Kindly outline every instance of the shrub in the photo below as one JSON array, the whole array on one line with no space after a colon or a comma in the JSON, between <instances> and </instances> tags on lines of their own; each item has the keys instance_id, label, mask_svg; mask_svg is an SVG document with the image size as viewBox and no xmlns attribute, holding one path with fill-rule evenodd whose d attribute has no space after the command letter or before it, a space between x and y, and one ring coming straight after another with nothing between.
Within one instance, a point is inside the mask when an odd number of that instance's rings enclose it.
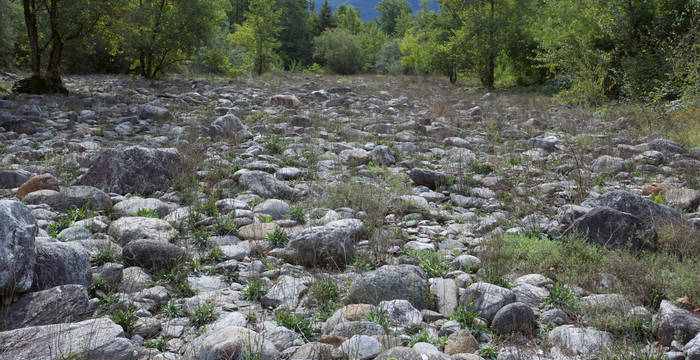
<instances>
[{"instance_id":1,"label":"shrub","mask_svg":"<svg viewBox=\"0 0 700 360\"><path fill-rule=\"evenodd\" d=\"M266 290L265 290L262 282L257 279L253 279L255 280L250 281L248 285L244 291L241 295L243 299L254 301L258 301L266 294Z\"/></svg>"},{"instance_id":2,"label":"shrub","mask_svg":"<svg viewBox=\"0 0 700 360\"><path fill-rule=\"evenodd\" d=\"M385 42L382 47L378 55L376 63L376 72L382 74L399 75L405 72L401 61L402 55L400 48L401 39L393 39Z\"/></svg>"},{"instance_id":3,"label":"shrub","mask_svg":"<svg viewBox=\"0 0 700 360\"><path fill-rule=\"evenodd\" d=\"M557 308L564 309L564 310L573 308L574 304L574 299L573 292L568 288L558 283L557 282L550 290L548 295L543 298L542 302L545 306Z\"/></svg>"},{"instance_id":4,"label":"shrub","mask_svg":"<svg viewBox=\"0 0 700 360\"><path fill-rule=\"evenodd\" d=\"M115 306L111 311L110 317L112 321L123 328L126 337L130 338L136 321L136 317L134 315L136 309L131 307L120 308Z\"/></svg>"},{"instance_id":5,"label":"shrub","mask_svg":"<svg viewBox=\"0 0 700 360\"><path fill-rule=\"evenodd\" d=\"M304 213L303 208L297 206L293 208L291 212L286 215L287 218L295 221L300 224L305 224L306 222L306 217Z\"/></svg>"},{"instance_id":6,"label":"shrub","mask_svg":"<svg viewBox=\"0 0 700 360\"><path fill-rule=\"evenodd\" d=\"M275 315L276 321L278 325L282 326L295 331L303 336L307 339L311 339L313 335L313 327L311 322L310 317L306 316L302 314L293 314L287 310L276 310Z\"/></svg>"},{"instance_id":7,"label":"shrub","mask_svg":"<svg viewBox=\"0 0 700 360\"><path fill-rule=\"evenodd\" d=\"M332 72L340 74L354 74L360 71L363 65L362 51L359 37L342 28L335 28L326 30L314 40L314 58L328 67Z\"/></svg>"},{"instance_id":8,"label":"shrub","mask_svg":"<svg viewBox=\"0 0 700 360\"><path fill-rule=\"evenodd\" d=\"M457 308L454 314L450 316L451 319L458 322L461 328L469 330L474 337L478 339L481 334L489 333L489 329L485 324L478 320L479 312L477 311L471 311L469 306L460 303Z\"/></svg>"},{"instance_id":9,"label":"shrub","mask_svg":"<svg viewBox=\"0 0 700 360\"><path fill-rule=\"evenodd\" d=\"M158 215L153 209L139 208L135 214L133 216L143 217L158 218L160 217Z\"/></svg>"},{"instance_id":10,"label":"shrub","mask_svg":"<svg viewBox=\"0 0 700 360\"><path fill-rule=\"evenodd\" d=\"M215 320L216 316L214 313L214 304L205 303L200 306L196 308L194 312L189 318L191 323L193 327L199 328Z\"/></svg>"},{"instance_id":11,"label":"shrub","mask_svg":"<svg viewBox=\"0 0 700 360\"><path fill-rule=\"evenodd\" d=\"M162 352L166 351L167 350L167 346L168 338L166 337L157 337L159 338L147 340L143 344L143 346L147 348L154 348Z\"/></svg>"},{"instance_id":12,"label":"shrub","mask_svg":"<svg viewBox=\"0 0 700 360\"><path fill-rule=\"evenodd\" d=\"M336 282L331 279L320 278L313 286L310 291L311 297L319 307L319 320L324 321L333 314L333 313L339 306L338 300L340 295L340 290Z\"/></svg>"},{"instance_id":13,"label":"shrub","mask_svg":"<svg viewBox=\"0 0 700 360\"><path fill-rule=\"evenodd\" d=\"M365 319L371 322L377 323L377 324L381 325L384 329L388 329L392 324L391 320L388 317L384 312L378 309L372 309L366 314Z\"/></svg>"},{"instance_id":14,"label":"shrub","mask_svg":"<svg viewBox=\"0 0 700 360\"><path fill-rule=\"evenodd\" d=\"M237 228L236 224L232 222L228 216L224 216L218 218L216 222L213 225L214 231L218 236L237 235Z\"/></svg>"},{"instance_id":15,"label":"shrub","mask_svg":"<svg viewBox=\"0 0 700 360\"><path fill-rule=\"evenodd\" d=\"M182 310L173 300L169 300L166 304L161 307L160 312L162 314L168 317L169 318L173 318L180 317L184 316L184 312Z\"/></svg>"},{"instance_id":16,"label":"shrub","mask_svg":"<svg viewBox=\"0 0 700 360\"><path fill-rule=\"evenodd\" d=\"M436 251L407 249L406 253L411 257L417 261L419 266L426 272L429 277L442 277L452 269L449 264L445 259L444 255Z\"/></svg>"},{"instance_id":17,"label":"shrub","mask_svg":"<svg viewBox=\"0 0 700 360\"><path fill-rule=\"evenodd\" d=\"M117 253L115 249L110 247L110 248L102 250L92 257L91 260L92 265L97 266L101 266L107 263L118 263L118 257Z\"/></svg>"},{"instance_id":18,"label":"shrub","mask_svg":"<svg viewBox=\"0 0 700 360\"><path fill-rule=\"evenodd\" d=\"M288 241L288 237L287 233L277 228L275 230L267 234L267 241L269 241L274 247L279 248L285 247Z\"/></svg>"}]
</instances>

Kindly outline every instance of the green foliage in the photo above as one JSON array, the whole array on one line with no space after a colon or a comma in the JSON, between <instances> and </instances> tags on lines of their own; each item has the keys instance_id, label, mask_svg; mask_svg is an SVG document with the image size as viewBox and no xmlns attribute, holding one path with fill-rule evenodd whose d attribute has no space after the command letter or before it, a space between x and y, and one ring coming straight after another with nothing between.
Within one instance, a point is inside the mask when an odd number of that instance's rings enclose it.
<instances>
[{"instance_id":1,"label":"green foliage","mask_svg":"<svg viewBox=\"0 0 700 360\"><path fill-rule=\"evenodd\" d=\"M223 216L218 218L216 222L213 225L214 231L218 236L237 235L237 228L236 224L232 222L228 216Z\"/></svg>"},{"instance_id":2,"label":"green foliage","mask_svg":"<svg viewBox=\"0 0 700 360\"><path fill-rule=\"evenodd\" d=\"M300 65L306 65L310 63L311 59L311 54L309 50L311 48L312 26L307 8L307 2L304 0L276 0L277 8L282 10L283 16L280 17L280 27L285 30L279 33L280 46L279 52L285 67L291 70L292 64L296 62Z\"/></svg>"},{"instance_id":3,"label":"green foliage","mask_svg":"<svg viewBox=\"0 0 700 360\"><path fill-rule=\"evenodd\" d=\"M351 33L355 35L359 34L362 31L363 27L362 21L359 14L359 10L355 7L343 3L338 6L336 13L336 17L339 28L342 28L347 30Z\"/></svg>"},{"instance_id":4,"label":"green foliage","mask_svg":"<svg viewBox=\"0 0 700 360\"><path fill-rule=\"evenodd\" d=\"M375 68L377 73L383 74L398 75L402 74L404 70L402 62L402 54L400 46L402 40L398 39L392 39L385 42L377 56Z\"/></svg>"},{"instance_id":5,"label":"green foliage","mask_svg":"<svg viewBox=\"0 0 700 360\"><path fill-rule=\"evenodd\" d=\"M306 222L306 217L304 213L304 211L302 207L297 206L293 208L291 212L286 215L287 218L295 221L300 224L305 224Z\"/></svg>"},{"instance_id":6,"label":"green foliage","mask_svg":"<svg viewBox=\"0 0 700 360\"><path fill-rule=\"evenodd\" d=\"M360 38L343 28L336 28L325 31L314 40L314 59L325 65L332 71L339 74L354 74L360 71L363 65L362 51L360 44Z\"/></svg>"},{"instance_id":7,"label":"green foliage","mask_svg":"<svg viewBox=\"0 0 700 360\"><path fill-rule=\"evenodd\" d=\"M492 346L486 345L482 347L477 351L477 355L478 355L485 359L490 360L496 360L498 357L498 353Z\"/></svg>"},{"instance_id":8,"label":"green foliage","mask_svg":"<svg viewBox=\"0 0 700 360\"><path fill-rule=\"evenodd\" d=\"M172 300L169 300L166 304L161 307L160 312L162 314L169 318L183 317L185 315L183 310Z\"/></svg>"},{"instance_id":9,"label":"green foliage","mask_svg":"<svg viewBox=\"0 0 700 360\"><path fill-rule=\"evenodd\" d=\"M494 171L492 166L488 164L478 163L472 163L468 166L468 170L477 174L483 175L487 175Z\"/></svg>"},{"instance_id":10,"label":"green foliage","mask_svg":"<svg viewBox=\"0 0 700 360\"><path fill-rule=\"evenodd\" d=\"M159 218L159 216L156 212L155 210L143 208L139 208L135 214L133 216L141 217L158 218Z\"/></svg>"},{"instance_id":11,"label":"green foliage","mask_svg":"<svg viewBox=\"0 0 700 360\"><path fill-rule=\"evenodd\" d=\"M203 250L205 250L211 247L211 244L209 240L209 235L205 230L201 229L194 229L192 232L192 241L198 249Z\"/></svg>"},{"instance_id":12,"label":"green foliage","mask_svg":"<svg viewBox=\"0 0 700 360\"><path fill-rule=\"evenodd\" d=\"M258 280L259 279L255 279L250 281L241 296L244 299L252 301L259 301L267 292L263 285L262 281Z\"/></svg>"},{"instance_id":13,"label":"green foliage","mask_svg":"<svg viewBox=\"0 0 700 360\"><path fill-rule=\"evenodd\" d=\"M659 204L666 205L667 203L662 194L652 194L651 196L651 200Z\"/></svg>"},{"instance_id":14,"label":"green foliage","mask_svg":"<svg viewBox=\"0 0 700 360\"><path fill-rule=\"evenodd\" d=\"M223 275L224 275L224 279L227 284L231 284L238 281L239 279L239 272L235 269L231 268L231 269L226 270Z\"/></svg>"},{"instance_id":15,"label":"green foliage","mask_svg":"<svg viewBox=\"0 0 700 360\"><path fill-rule=\"evenodd\" d=\"M489 332L488 326L482 322L478 320L479 312L470 310L470 306L460 303L457 308L454 314L449 316L452 320L457 321L462 329L468 329L474 337L478 339L481 334L485 334Z\"/></svg>"},{"instance_id":16,"label":"green foliage","mask_svg":"<svg viewBox=\"0 0 700 360\"><path fill-rule=\"evenodd\" d=\"M278 310L274 312L277 324L292 330L300 334L307 339L311 339L313 336L313 328L310 317L303 314L293 314L287 310Z\"/></svg>"},{"instance_id":17,"label":"green foliage","mask_svg":"<svg viewBox=\"0 0 700 360\"><path fill-rule=\"evenodd\" d=\"M331 279L322 278L317 280L311 289L311 297L319 307L318 317L319 321L324 321L330 317L336 309L337 310L340 306L339 300L340 294L340 290L336 282Z\"/></svg>"},{"instance_id":18,"label":"green foliage","mask_svg":"<svg viewBox=\"0 0 700 360\"><path fill-rule=\"evenodd\" d=\"M438 339L430 336L426 330L422 329L410 337L409 342L409 347L413 347L416 343L423 342L431 344L435 346L440 350L442 350L446 344L447 336L445 336L442 338Z\"/></svg>"},{"instance_id":19,"label":"green foliage","mask_svg":"<svg viewBox=\"0 0 700 360\"><path fill-rule=\"evenodd\" d=\"M200 306L196 308L193 314L189 316L190 324L196 328L200 328L205 325L212 322L217 318L214 312L214 304L205 303Z\"/></svg>"},{"instance_id":20,"label":"green foliage","mask_svg":"<svg viewBox=\"0 0 700 360\"><path fill-rule=\"evenodd\" d=\"M121 326L124 331L126 337L129 338L131 337L133 329L137 319L134 315L136 309L131 307L125 306L127 307L114 307L111 311L110 319L115 323L120 326Z\"/></svg>"},{"instance_id":21,"label":"green foliage","mask_svg":"<svg viewBox=\"0 0 700 360\"><path fill-rule=\"evenodd\" d=\"M549 290L549 294L543 298L542 303L546 306L555 308L566 309L570 309L574 307L574 299L573 292L568 288L561 284L557 283Z\"/></svg>"},{"instance_id":22,"label":"green foliage","mask_svg":"<svg viewBox=\"0 0 700 360\"><path fill-rule=\"evenodd\" d=\"M124 21L120 29L124 40L122 44L137 64L142 76L150 78L156 77L170 66L187 60L194 55L197 49L207 44L216 34L217 30L227 25L226 10L230 10L230 2L222 0L144 0L136 2L129 2L126 9Z\"/></svg>"},{"instance_id":23,"label":"green foliage","mask_svg":"<svg viewBox=\"0 0 700 360\"><path fill-rule=\"evenodd\" d=\"M145 341L144 340L143 346L147 348L153 348L163 352L167 350L167 346L168 338L166 337L157 337L159 338L152 339Z\"/></svg>"},{"instance_id":24,"label":"green foliage","mask_svg":"<svg viewBox=\"0 0 700 360\"><path fill-rule=\"evenodd\" d=\"M363 257L356 257L354 261L350 266L350 270L352 271L359 272L365 272L370 271L374 269L374 265L371 259L370 259Z\"/></svg>"},{"instance_id":25,"label":"green foliage","mask_svg":"<svg viewBox=\"0 0 700 360\"><path fill-rule=\"evenodd\" d=\"M438 251L424 250L407 249L405 253L417 261L419 266L424 270L429 277L444 277L448 272L453 270L445 259L445 256Z\"/></svg>"},{"instance_id":26,"label":"green foliage","mask_svg":"<svg viewBox=\"0 0 700 360\"><path fill-rule=\"evenodd\" d=\"M391 35L396 32L397 22L399 18L405 15L410 15L412 11L411 5L406 0L381 0L375 8L379 13L377 20L377 22L385 33Z\"/></svg>"},{"instance_id":27,"label":"green foliage","mask_svg":"<svg viewBox=\"0 0 700 360\"><path fill-rule=\"evenodd\" d=\"M172 291L183 297L194 296L194 291L187 280L187 273L184 266L181 267L173 268L169 269L157 268L152 271L155 284L167 286Z\"/></svg>"},{"instance_id":28,"label":"green foliage","mask_svg":"<svg viewBox=\"0 0 700 360\"><path fill-rule=\"evenodd\" d=\"M392 324L392 323L388 316L382 311L378 309L372 309L366 314L365 319L371 322L378 324L384 328L384 329L388 329Z\"/></svg>"},{"instance_id":29,"label":"green foliage","mask_svg":"<svg viewBox=\"0 0 700 360\"><path fill-rule=\"evenodd\" d=\"M359 35L360 46L362 49L363 66L361 71L370 73L375 71L375 66L382 48L387 41L388 37L386 33L384 33L376 22L369 22L363 25L363 30Z\"/></svg>"},{"instance_id":30,"label":"green foliage","mask_svg":"<svg viewBox=\"0 0 700 360\"><path fill-rule=\"evenodd\" d=\"M48 224L47 231L51 237L57 237L58 233L67 228L71 226L74 222L94 217L96 215L95 212L86 206L79 208L74 208L70 210L65 214L59 215L55 220Z\"/></svg>"},{"instance_id":31,"label":"green foliage","mask_svg":"<svg viewBox=\"0 0 700 360\"><path fill-rule=\"evenodd\" d=\"M278 55L273 51L281 46L278 37L281 30L280 25L281 9L275 9L275 2L272 0L249 0L249 8L245 15L245 20L242 25L235 25L236 30L232 36L236 44L245 48L247 62L252 72L257 75L261 75L270 70L271 65L277 61Z\"/></svg>"},{"instance_id":32,"label":"green foliage","mask_svg":"<svg viewBox=\"0 0 700 360\"><path fill-rule=\"evenodd\" d=\"M278 248L282 248L286 245L288 241L288 237L287 233L283 231L278 228L275 229L275 230L267 234L267 236L266 240L270 242L274 247Z\"/></svg>"}]
</instances>

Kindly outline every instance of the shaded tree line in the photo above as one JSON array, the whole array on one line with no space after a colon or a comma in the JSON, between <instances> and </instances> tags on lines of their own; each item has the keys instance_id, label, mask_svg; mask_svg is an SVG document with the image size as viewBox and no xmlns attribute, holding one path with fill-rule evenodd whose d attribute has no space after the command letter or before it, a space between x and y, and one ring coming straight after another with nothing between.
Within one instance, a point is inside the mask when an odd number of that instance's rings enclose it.
<instances>
[{"instance_id":1,"label":"shaded tree line","mask_svg":"<svg viewBox=\"0 0 700 360\"><path fill-rule=\"evenodd\" d=\"M378 19L362 23L358 8L343 4L334 9L325 0L317 10L312 1L302 0L0 0L0 11L5 19L0 24L0 66L20 66L31 70L32 76L17 84L17 89L30 92L63 91L59 74L79 72L134 72L151 79L170 71L210 72L233 76L247 72L258 74L280 70L317 72L324 71L345 74L365 73L443 75L452 82L475 80L485 87L536 86L557 92L573 101L596 102L610 98L624 98L643 101L697 97L699 72L698 41L700 4L694 0L440 0L438 12L428 10L428 2L424 0L415 12L405 0L382 0L376 7Z\"/></svg>"}]
</instances>

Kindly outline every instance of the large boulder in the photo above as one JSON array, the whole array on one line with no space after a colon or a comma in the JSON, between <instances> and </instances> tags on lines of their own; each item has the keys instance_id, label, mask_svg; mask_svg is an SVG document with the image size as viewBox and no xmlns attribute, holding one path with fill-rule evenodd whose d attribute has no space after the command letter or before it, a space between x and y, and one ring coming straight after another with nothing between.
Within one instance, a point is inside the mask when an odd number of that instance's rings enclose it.
<instances>
[{"instance_id":1,"label":"large boulder","mask_svg":"<svg viewBox=\"0 0 700 360\"><path fill-rule=\"evenodd\" d=\"M607 207L596 207L575 221L564 233L564 235L574 235L579 234L584 236L590 242L598 245L616 248L628 248L634 250L640 250L646 248L652 249L656 247L658 238L656 231L650 223L643 220L639 217Z\"/></svg>"},{"instance_id":2,"label":"large boulder","mask_svg":"<svg viewBox=\"0 0 700 360\"><path fill-rule=\"evenodd\" d=\"M338 269L344 269L346 265L350 264L354 261L355 253L351 229L347 227L320 226L308 229L296 234L286 247L279 254L287 260L297 264L309 267L325 267L327 266Z\"/></svg>"},{"instance_id":3,"label":"large boulder","mask_svg":"<svg viewBox=\"0 0 700 360\"><path fill-rule=\"evenodd\" d=\"M107 192L112 192L121 194L136 193L147 195L159 190L164 191L170 187L174 178L179 174L179 170L184 158L175 148L151 149L140 146L132 146L123 148L110 149L102 151L93 162L87 172L76 180L76 185L87 185L96 187Z\"/></svg>"},{"instance_id":4,"label":"large boulder","mask_svg":"<svg viewBox=\"0 0 700 360\"><path fill-rule=\"evenodd\" d=\"M187 346L184 358L192 360L207 360L224 359L243 360L245 353L254 354L259 354L261 360L275 360L279 358L279 354L273 343L263 338L263 336L251 330L245 328L233 326L214 329L203 334L196 338Z\"/></svg>"},{"instance_id":5,"label":"large boulder","mask_svg":"<svg viewBox=\"0 0 700 360\"><path fill-rule=\"evenodd\" d=\"M136 215L140 209L154 211L160 218L164 217L170 213L176 205L164 202L158 199L134 197L129 199L119 202L113 206L112 210L114 214L121 216Z\"/></svg>"},{"instance_id":6,"label":"large boulder","mask_svg":"<svg viewBox=\"0 0 700 360\"><path fill-rule=\"evenodd\" d=\"M374 360L389 360L393 359L410 360L422 360L421 355L416 351L411 348L399 346L398 347L394 347L379 354Z\"/></svg>"},{"instance_id":7,"label":"large boulder","mask_svg":"<svg viewBox=\"0 0 700 360\"><path fill-rule=\"evenodd\" d=\"M29 179L29 174L23 171L11 170L0 170L0 189L11 189L20 187L23 184Z\"/></svg>"},{"instance_id":8,"label":"large boulder","mask_svg":"<svg viewBox=\"0 0 700 360\"><path fill-rule=\"evenodd\" d=\"M666 346L670 345L673 340L678 336L682 337L682 342L688 341L696 335L700 330L700 318L696 317L693 313L687 310L677 307L667 300L663 300L660 305L657 316L658 325L658 336L660 343Z\"/></svg>"},{"instance_id":9,"label":"large boulder","mask_svg":"<svg viewBox=\"0 0 700 360\"><path fill-rule=\"evenodd\" d=\"M414 168L409 171L409 176L412 181L417 185L423 185L428 187L432 189L436 189L440 185L446 185L447 176L445 173L428 169Z\"/></svg>"},{"instance_id":10,"label":"large boulder","mask_svg":"<svg viewBox=\"0 0 700 360\"><path fill-rule=\"evenodd\" d=\"M140 104L135 110L136 115L143 119L148 119L160 121L166 120L170 117L170 113L168 109L161 107L149 104Z\"/></svg>"},{"instance_id":11,"label":"large boulder","mask_svg":"<svg viewBox=\"0 0 700 360\"><path fill-rule=\"evenodd\" d=\"M248 129L248 128L239 118L232 114L227 114L218 118L210 124L210 133L214 136L226 136L241 139L248 139L253 137L253 134Z\"/></svg>"},{"instance_id":12,"label":"large boulder","mask_svg":"<svg viewBox=\"0 0 700 360\"><path fill-rule=\"evenodd\" d=\"M500 335L505 335L513 332L517 332L525 335L531 337L534 335L535 323L535 315L532 309L526 304L519 302L514 302L503 307L497 312L491 324L491 328L494 333Z\"/></svg>"},{"instance_id":13,"label":"large boulder","mask_svg":"<svg viewBox=\"0 0 700 360\"><path fill-rule=\"evenodd\" d=\"M425 273L418 266L402 264L403 265L386 265L372 271L366 272L353 281L348 292L347 298L350 303L367 304L378 304L382 301L400 299L408 300L412 305L418 309L431 309L434 307L433 300Z\"/></svg>"},{"instance_id":14,"label":"large boulder","mask_svg":"<svg viewBox=\"0 0 700 360\"><path fill-rule=\"evenodd\" d=\"M81 285L72 284L54 287L46 290L29 293L21 296L19 300L0 312L0 328L4 331L31 326L63 323L82 320L87 315L88 305L88 296L86 288Z\"/></svg>"},{"instance_id":15,"label":"large boulder","mask_svg":"<svg viewBox=\"0 0 700 360\"><path fill-rule=\"evenodd\" d=\"M126 339L122 327L116 324L110 319L104 317L80 322L57 325L47 325L27 327L8 331L0 332L0 353L4 359L17 359L50 360L65 358L99 360L130 360L134 358L135 347L130 340Z\"/></svg>"},{"instance_id":16,"label":"large boulder","mask_svg":"<svg viewBox=\"0 0 700 360\"><path fill-rule=\"evenodd\" d=\"M119 244L123 246L136 239L153 239L168 242L178 236L178 232L165 220L145 217L122 217L111 224L107 233L114 238Z\"/></svg>"},{"instance_id":17,"label":"large boulder","mask_svg":"<svg viewBox=\"0 0 700 360\"><path fill-rule=\"evenodd\" d=\"M25 292L31 288L34 276L34 270L36 262L35 243L35 237L38 231L38 227L30 209L18 201L0 200L0 297L10 296L16 293Z\"/></svg>"},{"instance_id":18,"label":"large boulder","mask_svg":"<svg viewBox=\"0 0 700 360\"><path fill-rule=\"evenodd\" d=\"M162 267L169 268L174 267L184 262L186 258L185 250L177 246L166 241L150 239L136 239L125 245L122 250L122 258L127 265L132 265L150 269L157 267Z\"/></svg>"},{"instance_id":19,"label":"large boulder","mask_svg":"<svg viewBox=\"0 0 700 360\"><path fill-rule=\"evenodd\" d=\"M52 190L39 190L30 193L23 199L25 203L32 204L48 204L53 210L65 212L75 208L82 208L84 207L99 211L109 211L112 207L112 203L111 199L106 193L99 189L91 186L72 186L61 188L59 192Z\"/></svg>"},{"instance_id":20,"label":"large boulder","mask_svg":"<svg viewBox=\"0 0 700 360\"><path fill-rule=\"evenodd\" d=\"M478 311L481 317L490 323L494 318L498 311L505 306L516 301L516 295L509 289L492 284L483 282L478 282L469 286L464 294L460 298L460 302L466 306L472 311Z\"/></svg>"},{"instance_id":21,"label":"large boulder","mask_svg":"<svg viewBox=\"0 0 700 360\"><path fill-rule=\"evenodd\" d=\"M305 293L311 280L310 278L298 278L287 275L281 275L275 283L260 300L263 306L276 308L279 307L290 310L295 310L299 304L302 294Z\"/></svg>"},{"instance_id":22,"label":"large boulder","mask_svg":"<svg viewBox=\"0 0 700 360\"><path fill-rule=\"evenodd\" d=\"M580 328L573 325L563 325L553 329L549 335L549 341L554 345L569 353L578 354L585 354L598 353L613 346L613 338L610 333L589 328Z\"/></svg>"},{"instance_id":23,"label":"large boulder","mask_svg":"<svg viewBox=\"0 0 700 360\"><path fill-rule=\"evenodd\" d=\"M83 286L89 288L92 282L92 277L91 266L87 253L83 247L75 242L56 242L36 241L36 261L35 270L36 276L31 289L38 290L48 289L55 286L71 284L78 284Z\"/></svg>"},{"instance_id":24,"label":"large boulder","mask_svg":"<svg viewBox=\"0 0 700 360\"><path fill-rule=\"evenodd\" d=\"M272 175L266 172L258 170L251 170L253 171L243 170L238 178L238 183L245 188L263 197L270 198L274 198L290 200L298 197L298 191L289 186L283 181L278 180Z\"/></svg>"},{"instance_id":25,"label":"large boulder","mask_svg":"<svg viewBox=\"0 0 700 360\"><path fill-rule=\"evenodd\" d=\"M619 190L609 192L594 198L585 200L581 205L585 207L607 207L639 217L645 222L656 221L654 220L667 221L680 220L681 216L677 211L667 206L662 205L638 195Z\"/></svg>"}]
</instances>

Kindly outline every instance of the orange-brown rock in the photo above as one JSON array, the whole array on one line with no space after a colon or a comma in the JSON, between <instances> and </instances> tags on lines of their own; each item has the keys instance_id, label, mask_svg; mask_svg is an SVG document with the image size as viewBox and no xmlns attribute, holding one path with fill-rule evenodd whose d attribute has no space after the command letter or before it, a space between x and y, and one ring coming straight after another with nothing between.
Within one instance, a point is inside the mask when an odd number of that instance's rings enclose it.
<instances>
[{"instance_id":1,"label":"orange-brown rock","mask_svg":"<svg viewBox=\"0 0 700 360\"><path fill-rule=\"evenodd\" d=\"M58 184L58 180L54 176L50 174L40 174L32 177L20 186L16 195L17 198L21 200L28 194L35 191L42 190L51 190L60 191Z\"/></svg>"},{"instance_id":2,"label":"orange-brown rock","mask_svg":"<svg viewBox=\"0 0 700 360\"><path fill-rule=\"evenodd\" d=\"M479 344L477 341L468 330L460 330L448 336L447 342L445 348L445 354L451 355L461 353L472 353L479 349Z\"/></svg>"},{"instance_id":3,"label":"orange-brown rock","mask_svg":"<svg viewBox=\"0 0 700 360\"><path fill-rule=\"evenodd\" d=\"M654 183L646 185L645 185L642 190L642 195L658 195L662 194L670 189L670 186L669 186L665 184Z\"/></svg>"},{"instance_id":4,"label":"orange-brown rock","mask_svg":"<svg viewBox=\"0 0 700 360\"><path fill-rule=\"evenodd\" d=\"M347 339L341 336L331 335L324 335L318 339L318 342L331 345L336 348L338 348L343 342L347 340Z\"/></svg>"}]
</instances>

